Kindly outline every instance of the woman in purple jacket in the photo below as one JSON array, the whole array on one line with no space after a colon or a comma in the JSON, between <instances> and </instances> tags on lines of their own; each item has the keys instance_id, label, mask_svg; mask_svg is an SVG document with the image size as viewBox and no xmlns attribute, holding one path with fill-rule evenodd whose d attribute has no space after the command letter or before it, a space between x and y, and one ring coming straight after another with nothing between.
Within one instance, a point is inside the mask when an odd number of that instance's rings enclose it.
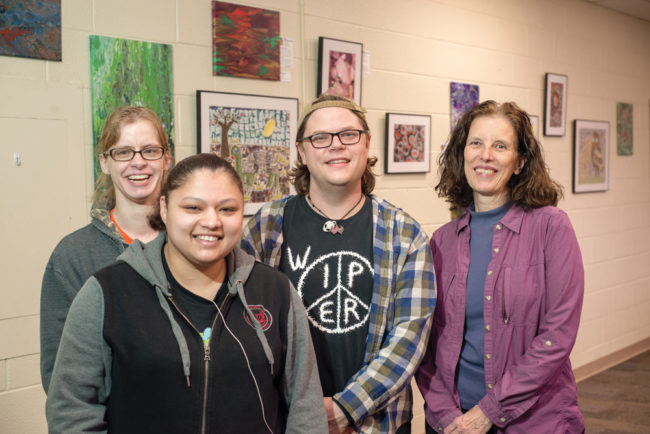
<instances>
[{"instance_id":1,"label":"woman in purple jacket","mask_svg":"<svg viewBox=\"0 0 650 434\"><path fill-rule=\"evenodd\" d=\"M582 433L585 424L578 408L576 385L569 358L577 334L584 290L584 274L580 251L574 231L566 214L555 207L562 196L562 187L550 178L538 142L533 134L528 115L515 104L485 101L465 114L454 129L449 143L440 158L440 181L436 187L438 193L459 210L464 210L460 217L437 230L430 241L436 272L438 296L428 351L415 378L425 400L427 432L462 433Z\"/></svg>"}]
</instances>

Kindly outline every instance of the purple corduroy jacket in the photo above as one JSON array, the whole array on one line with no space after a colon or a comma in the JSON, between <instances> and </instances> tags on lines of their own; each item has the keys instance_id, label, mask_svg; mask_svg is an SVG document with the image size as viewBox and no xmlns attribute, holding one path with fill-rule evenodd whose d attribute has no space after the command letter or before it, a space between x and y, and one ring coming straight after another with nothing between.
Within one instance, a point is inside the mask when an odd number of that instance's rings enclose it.
<instances>
[{"instance_id":1,"label":"purple corduroy jacket","mask_svg":"<svg viewBox=\"0 0 650 434\"><path fill-rule=\"evenodd\" d=\"M578 330L584 290L584 273L581 255L575 234L566 213L555 207L527 209L514 205L494 228L492 255L485 280L484 297L484 365L486 394L478 404L500 433L581 433L584 429L584 422L577 403L577 389L569 358ZM465 296L470 257L470 236L469 215L467 211L462 216L438 229L430 240L437 280L438 296L428 349L415 378L426 401L426 422L439 433L462 413L455 383L455 375L461 351L465 314Z\"/></svg>"}]
</instances>

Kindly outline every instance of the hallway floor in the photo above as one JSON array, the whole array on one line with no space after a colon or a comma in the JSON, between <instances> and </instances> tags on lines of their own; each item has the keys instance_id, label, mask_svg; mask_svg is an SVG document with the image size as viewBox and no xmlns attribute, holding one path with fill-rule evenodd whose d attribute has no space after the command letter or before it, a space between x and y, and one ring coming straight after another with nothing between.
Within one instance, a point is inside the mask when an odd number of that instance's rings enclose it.
<instances>
[{"instance_id":1,"label":"hallway floor","mask_svg":"<svg viewBox=\"0 0 650 434\"><path fill-rule=\"evenodd\" d=\"M590 434L607 433L650 433L650 350L578 383L579 406L586 422L586 433Z\"/></svg>"}]
</instances>

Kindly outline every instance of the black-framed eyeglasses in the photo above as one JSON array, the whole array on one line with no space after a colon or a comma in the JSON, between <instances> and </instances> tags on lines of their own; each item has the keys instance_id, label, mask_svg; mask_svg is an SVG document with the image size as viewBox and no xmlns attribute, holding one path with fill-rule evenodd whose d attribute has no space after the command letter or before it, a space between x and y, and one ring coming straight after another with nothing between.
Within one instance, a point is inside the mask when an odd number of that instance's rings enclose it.
<instances>
[{"instance_id":1,"label":"black-framed eyeglasses","mask_svg":"<svg viewBox=\"0 0 650 434\"><path fill-rule=\"evenodd\" d=\"M145 160L157 160L163 157L165 150L163 147L154 146L150 147L147 147L138 151L131 148L126 147L120 148L114 148L104 153L109 155L113 160L118 161L131 161L138 153Z\"/></svg>"},{"instance_id":2,"label":"black-framed eyeglasses","mask_svg":"<svg viewBox=\"0 0 650 434\"><path fill-rule=\"evenodd\" d=\"M369 132L367 130L351 129L347 129L335 133L323 132L314 134L310 136L299 139L300 142L309 141L313 147L319 149L331 146L334 136L337 136L341 144L346 145L353 145L359 143L362 134Z\"/></svg>"}]
</instances>

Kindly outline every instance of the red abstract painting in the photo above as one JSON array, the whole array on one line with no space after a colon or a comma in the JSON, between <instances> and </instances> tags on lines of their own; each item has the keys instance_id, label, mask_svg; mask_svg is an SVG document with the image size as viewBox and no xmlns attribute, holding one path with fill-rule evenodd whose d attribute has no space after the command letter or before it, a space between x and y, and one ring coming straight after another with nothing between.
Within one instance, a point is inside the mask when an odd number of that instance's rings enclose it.
<instances>
[{"instance_id":1,"label":"red abstract painting","mask_svg":"<svg viewBox=\"0 0 650 434\"><path fill-rule=\"evenodd\" d=\"M279 12L218 1L214 1L212 10L213 14L213 75L253 78L279 81L280 77L280 21Z\"/></svg>"}]
</instances>

